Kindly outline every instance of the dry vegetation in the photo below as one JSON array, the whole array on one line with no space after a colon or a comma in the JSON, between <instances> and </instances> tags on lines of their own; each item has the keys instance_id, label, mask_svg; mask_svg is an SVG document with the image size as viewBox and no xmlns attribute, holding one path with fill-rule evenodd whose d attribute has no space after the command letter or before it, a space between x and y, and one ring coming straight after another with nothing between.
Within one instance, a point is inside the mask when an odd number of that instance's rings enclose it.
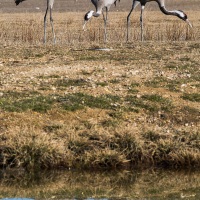
<instances>
[{"instance_id":1,"label":"dry vegetation","mask_svg":"<svg viewBox=\"0 0 200 200\"><path fill-rule=\"evenodd\" d=\"M173 41L197 41L200 39L199 22L197 17L199 13L198 11L190 12L188 11L189 18L195 27L192 29L184 22L172 16L165 16L159 11L150 11L146 10L144 18L145 22L144 36L146 41L162 41L166 42ZM82 31L84 13L54 13L55 28L57 37L57 45L67 45L69 47L94 44L95 45L103 43L103 37L104 29L102 17L92 19L87 25L87 31ZM18 45L42 44L43 40L43 13L31 13L28 15L23 13L15 14L8 14L1 14L0 25L1 30L0 37L2 45L7 45L20 44ZM110 12L108 24L108 38L109 44L124 44L126 40L126 20L127 12ZM130 42L140 41L140 21L139 23L140 12L134 12L131 19ZM50 23L48 29L48 40L50 46L52 43L52 37Z\"/></svg>"},{"instance_id":2,"label":"dry vegetation","mask_svg":"<svg viewBox=\"0 0 200 200\"><path fill-rule=\"evenodd\" d=\"M89 172L85 171L80 172L74 171L61 171L36 173L36 178L33 173L28 174L21 171L16 172L11 170L10 172L2 175L4 176L0 181L0 198L4 198L8 196L13 197L17 197L21 196L26 197L33 197L36 199L75 199L73 198L84 199L92 198L99 199L105 198L120 199L161 199L165 200L172 199L181 199L185 197L187 199L199 199L200 195L200 189L199 191L200 181L199 183L200 176L198 172L192 171L191 172L181 171L176 172L164 170L152 170L134 171L130 172L126 171L115 171Z\"/></svg>"},{"instance_id":3,"label":"dry vegetation","mask_svg":"<svg viewBox=\"0 0 200 200\"><path fill-rule=\"evenodd\" d=\"M129 43L125 43L126 27L125 29L126 13L111 13L108 30L109 43L103 44L103 24L102 19L93 19L88 25L88 29L85 33L81 30L83 13L76 14L76 18L72 17L73 13L55 13L55 27L57 35L57 45L52 45L51 31L49 27L47 46L42 45L43 32L42 13L26 15L26 21L24 18L25 14L0 14L0 21L0 112L0 167L23 167L28 169L65 167L76 168L114 168L140 166L158 166L174 168L200 167L200 139L199 124L200 110L199 103L200 99L199 88L200 38L198 12L187 13L195 28L191 29L183 22L170 16L166 19L161 13L151 11L145 13L145 43L140 43L139 12L136 12L132 21L131 38ZM94 49L104 47L110 48L110 51L98 51Z\"/></svg>"}]
</instances>

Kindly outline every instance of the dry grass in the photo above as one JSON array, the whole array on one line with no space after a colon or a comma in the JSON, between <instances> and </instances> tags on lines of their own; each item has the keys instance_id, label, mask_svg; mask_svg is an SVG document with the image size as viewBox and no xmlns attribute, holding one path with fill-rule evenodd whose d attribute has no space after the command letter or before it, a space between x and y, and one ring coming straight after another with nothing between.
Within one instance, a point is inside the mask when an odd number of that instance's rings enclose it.
<instances>
[{"instance_id":1,"label":"dry grass","mask_svg":"<svg viewBox=\"0 0 200 200\"><path fill-rule=\"evenodd\" d=\"M28 21L23 20L25 14L1 14L0 23L1 30L0 37L1 44L0 51L0 112L0 166L5 167L23 167L27 169L68 167L73 168L104 168L102 169L141 166L158 166L176 168L200 167L199 99L199 23L196 18L197 12L188 12L195 29L189 29L187 25L177 19L169 17L167 22L161 13L151 11L146 13L145 22L145 43L140 43L139 13L135 14L132 24L130 44L125 43L125 27L126 13L111 13L108 30L109 40L108 44L103 44L103 26L102 19L94 19L88 24L88 28L86 32L81 31L83 14L79 14L76 18L72 18L70 13L55 13L55 26L57 34L57 45L51 45L51 33L49 27L48 36L48 45L42 46L43 33L42 22L43 15L39 14L26 15ZM97 51L92 49L103 46L109 47L112 51Z\"/></svg>"},{"instance_id":2,"label":"dry grass","mask_svg":"<svg viewBox=\"0 0 200 200\"><path fill-rule=\"evenodd\" d=\"M145 19L145 41L198 41L200 37L199 28L199 23L197 19L198 12L188 12L188 15L194 27L193 29L189 28L187 24L177 18L170 16L166 16L157 11L146 11L144 21ZM104 30L102 18L94 18L87 26L87 31L82 31L83 19L84 13L54 13L56 34L57 36L57 44L65 44L78 46L89 43L99 44L104 42L103 37ZM41 44L43 41L43 13L26 14L20 13L18 14L1 14L1 18L0 25L1 31L0 35L1 43L5 45L10 44L32 44ZM116 43L120 44L126 42L126 19L127 13L123 12L110 12L108 26L108 40L110 44ZM131 19L130 38L130 42L136 41L140 41L140 33L139 12L134 12ZM49 23L48 32L48 39L49 43L52 43L52 38L51 29Z\"/></svg>"}]
</instances>

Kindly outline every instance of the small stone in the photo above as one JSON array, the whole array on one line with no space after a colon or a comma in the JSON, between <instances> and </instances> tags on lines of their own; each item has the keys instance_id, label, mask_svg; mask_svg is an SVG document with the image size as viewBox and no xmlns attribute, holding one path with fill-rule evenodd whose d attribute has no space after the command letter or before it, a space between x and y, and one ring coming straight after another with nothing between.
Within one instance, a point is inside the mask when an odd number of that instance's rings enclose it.
<instances>
[{"instance_id":1,"label":"small stone","mask_svg":"<svg viewBox=\"0 0 200 200\"><path fill-rule=\"evenodd\" d=\"M186 84L182 84L181 87L186 87L187 85Z\"/></svg>"}]
</instances>

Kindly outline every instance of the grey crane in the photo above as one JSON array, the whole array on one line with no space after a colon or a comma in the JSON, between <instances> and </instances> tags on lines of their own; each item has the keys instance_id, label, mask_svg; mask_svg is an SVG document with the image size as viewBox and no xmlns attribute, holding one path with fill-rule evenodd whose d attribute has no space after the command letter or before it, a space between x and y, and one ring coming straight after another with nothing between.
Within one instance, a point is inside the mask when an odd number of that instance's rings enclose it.
<instances>
[{"instance_id":1,"label":"grey crane","mask_svg":"<svg viewBox=\"0 0 200 200\"><path fill-rule=\"evenodd\" d=\"M184 12L180 10L176 10L168 11L165 7L165 0L133 0L132 8L131 9L127 17L127 42L129 39L129 28L130 20L130 16L132 12L137 6L137 5L141 4L141 13L140 17L141 29L141 38L142 42L144 40L143 31L143 13L146 3L149 2L153 1L158 3L158 5L161 11L162 12L166 15L172 15L176 16L181 19L185 21L189 24L190 27L192 27L192 26L187 16Z\"/></svg>"},{"instance_id":2,"label":"grey crane","mask_svg":"<svg viewBox=\"0 0 200 200\"><path fill-rule=\"evenodd\" d=\"M92 16L97 17L98 17L102 14L103 14L104 26L104 41L107 41L107 20L108 12L112 4L115 4L116 7L116 4L117 0L92 0L91 1L95 7L96 8L96 12L92 10L88 11L85 15L84 18L84 22L83 29L85 30L86 23L90 20ZM104 15L103 9L105 8L106 14ZM118 0L119 1L121 0Z\"/></svg>"},{"instance_id":3,"label":"grey crane","mask_svg":"<svg viewBox=\"0 0 200 200\"><path fill-rule=\"evenodd\" d=\"M46 43L46 19L49 8L50 10L50 19L52 30L53 36L53 40L55 44L56 42L56 38L54 30L53 21L52 15L52 11L54 3L54 0L47 0L47 6L44 18L44 43ZM22 2L26 0L15 0L16 5L17 5Z\"/></svg>"}]
</instances>

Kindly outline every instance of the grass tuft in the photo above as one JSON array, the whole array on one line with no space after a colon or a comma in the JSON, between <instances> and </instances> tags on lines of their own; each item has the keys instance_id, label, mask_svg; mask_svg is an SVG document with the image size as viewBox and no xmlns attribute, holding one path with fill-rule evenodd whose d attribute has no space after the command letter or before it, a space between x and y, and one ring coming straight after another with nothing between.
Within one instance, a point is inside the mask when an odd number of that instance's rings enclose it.
<instances>
[{"instance_id":1,"label":"grass tuft","mask_svg":"<svg viewBox=\"0 0 200 200\"><path fill-rule=\"evenodd\" d=\"M79 86L83 86L88 85L88 82L83 79L60 79L62 80L58 80L53 84L57 87L66 87L75 86L75 87Z\"/></svg>"}]
</instances>

